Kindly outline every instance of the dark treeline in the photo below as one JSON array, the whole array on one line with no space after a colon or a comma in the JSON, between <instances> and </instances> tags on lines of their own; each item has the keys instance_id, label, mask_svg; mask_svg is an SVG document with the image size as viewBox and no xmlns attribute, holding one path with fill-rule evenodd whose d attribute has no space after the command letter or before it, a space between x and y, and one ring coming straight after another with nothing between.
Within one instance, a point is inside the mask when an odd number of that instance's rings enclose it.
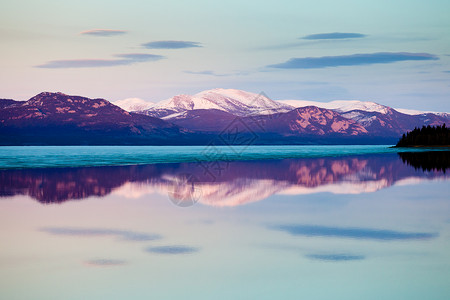
<instances>
[{"instance_id":1,"label":"dark treeline","mask_svg":"<svg viewBox=\"0 0 450 300\"><path fill-rule=\"evenodd\" d=\"M398 153L403 162L417 169L421 169L424 171L441 171L445 173L450 167L450 151L433 151L431 152L408 152Z\"/></svg>"},{"instance_id":2,"label":"dark treeline","mask_svg":"<svg viewBox=\"0 0 450 300\"><path fill-rule=\"evenodd\" d=\"M416 128L406 134L403 134L402 138L397 143L396 147L424 146L450 146L450 129L444 124L440 126L433 127L429 125L421 128Z\"/></svg>"}]
</instances>

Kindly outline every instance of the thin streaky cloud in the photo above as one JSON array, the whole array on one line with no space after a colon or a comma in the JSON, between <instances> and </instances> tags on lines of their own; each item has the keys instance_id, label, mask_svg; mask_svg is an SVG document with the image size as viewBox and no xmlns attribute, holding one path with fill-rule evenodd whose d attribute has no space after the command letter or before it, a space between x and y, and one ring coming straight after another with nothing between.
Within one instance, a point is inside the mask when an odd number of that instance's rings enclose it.
<instances>
[{"instance_id":1,"label":"thin streaky cloud","mask_svg":"<svg viewBox=\"0 0 450 300\"><path fill-rule=\"evenodd\" d=\"M365 259L365 256L361 255L345 254L309 254L305 257L315 260L328 261L334 262L345 261L350 261L361 260Z\"/></svg>"},{"instance_id":2,"label":"thin streaky cloud","mask_svg":"<svg viewBox=\"0 0 450 300\"><path fill-rule=\"evenodd\" d=\"M128 53L126 54L119 54L115 55L116 57L125 58L130 60L139 61L153 61L162 59L166 58L165 56L152 54L138 53Z\"/></svg>"},{"instance_id":3,"label":"thin streaky cloud","mask_svg":"<svg viewBox=\"0 0 450 300\"><path fill-rule=\"evenodd\" d=\"M210 70L206 70L204 71L184 71L184 73L191 74L200 75L204 75L221 76L226 76L226 74L218 74Z\"/></svg>"},{"instance_id":4,"label":"thin streaky cloud","mask_svg":"<svg viewBox=\"0 0 450 300\"><path fill-rule=\"evenodd\" d=\"M391 52L378 52L380 53L363 54L359 54L336 56L310 57L298 58L292 58L283 63L270 65L268 67L272 68L289 69L304 69L321 68L345 66L351 66L364 65L393 63L403 61L413 61L436 60L440 59L435 55L427 53L417 53L399 52L395 53Z\"/></svg>"},{"instance_id":5,"label":"thin streaky cloud","mask_svg":"<svg viewBox=\"0 0 450 300\"><path fill-rule=\"evenodd\" d=\"M172 245L170 246L163 246L149 247L145 249L146 252L158 254L178 255L191 254L199 251L201 249L194 247L182 245Z\"/></svg>"},{"instance_id":6,"label":"thin streaky cloud","mask_svg":"<svg viewBox=\"0 0 450 300\"><path fill-rule=\"evenodd\" d=\"M133 53L128 54L119 54L114 56L120 59L81 59L59 60L54 60L34 67L41 68L57 69L62 68L87 68L110 67L128 65L144 62L154 61L161 60L167 57L160 55L149 54Z\"/></svg>"},{"instance_id":7,"label":"thin streaky cloud","mask_svg":"<svg viewBox=\"0 0 450 300\"><path fill-rule=\"evenodd\" d=\"M211 70L199 71L192 71L186 70L188 71L182 71L187 74L202 75L206 75L218 77L235 76L243 75L247 75L248 73L243 72L229 73L217 73Z\"/></svg>"},{"instance_id":8,"label":"thin streaky cloud","mask_svg":"<svg viewBox=\"0 0 450 300\"><path fill-rule=\"evenodd\" d=\"M184 41L167 40L163 41L154 41L142 44L143 47L149 49L177 49L190 48L203 47L200 42Z\"/></svg>"},{"instance_id":9,"label":"thin streaky cloud","mask_svg":"<svg viewBox=\"0 0 450 300\"><path fill-rule=\"evenodd\" d=\"M127 262L125 260L111 259L106 259L102 258L100 259L95 259L89 260L84 262L86 265L99 267L112 266L116 266L125 265Z\"/></svg>"},{"instance_id":10,"label":"thin streaky cloud","mask_svg":"<svg viewBox=\"0 0 450 300\"><path fill-rule=\"evenodd\" d=\"M79 33L82 35L87 35L103 37L108 37L122 35L127 33L127 31L123 30L102 29L101 29L95 29L91 30L87 30Z\"/></svg>"},{"instance_id":11,"label":"thin streaky cloud","mask_svg":"<svg viewBox=\"0 0 450 300\"><path fill-rule=\"evenodd\" d=\"M313 34L302 37L299 39L314 40L333 39L344 39L359 38L363 38L367 36L367 35L359 33L349 33L335 32L333 33L329 33Z\"/></svg>"}]
</instances>

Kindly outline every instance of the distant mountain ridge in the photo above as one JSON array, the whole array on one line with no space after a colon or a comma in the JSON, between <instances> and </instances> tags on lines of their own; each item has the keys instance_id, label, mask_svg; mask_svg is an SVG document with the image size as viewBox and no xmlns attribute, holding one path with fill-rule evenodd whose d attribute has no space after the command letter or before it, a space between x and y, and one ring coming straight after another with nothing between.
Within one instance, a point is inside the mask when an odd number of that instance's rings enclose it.
<instances>
[{"instance_id":1,"label":"distant mountain ridge","mask_svg":"<svg viewBox=\"0 0 450 300\"><path fill-rule=\"evenodd\" d=\"M358 134L354 134L354 128L349 129L352 133L341 129L335 132L326 129L326 122L314 124L308 113L303 115L304 121L296 120L300 123L311 125L306 128L298 127L294 135L309 134L325 135L333 133L339 133L343 136L371 136L391 138L391 143L405 132L424 125L440 125L450 121L450 114L444 113L426 113L415 115L405 114L390 107L373 102L352 100L341 100L325 103L321 102L297 100L283 100L275 101L262 94L257 94L231 89L214 89L199 93L193 96L185 95L179 95L155 104L146 110L136 112L148 115L158 117L190 129L210 132L216 130L219 124L223 124L223 120L230 119L229 115L219 113L219 111L240 117L287 114L295 109L302 109L306 107L317 107L321 109L320 118L316 111L314 118L326 119L331 114L335 117L342 117L355 122L362 126L364 130L358 129ZM295 122L285 117L281 123L276 126L272 123L272 128L281 128L284 123ZM275 131L278 135L285 136L292 135L291 130L286 128L283 132Z\"/></svg>"},{"instance_id":2,"label":"distant mountain ridge","mask_svg":"<svg viewBox=\"0 0 450 300\"><path fill-rule=\"evenodd\" d=\"M428 113L417 115L403 114L390 107L371 102L351 101L340 101L330 102L330 108L311 106L296 107L270 99L265 95L230 89L215 89L202 92L192 96L186 95L179 95L153 105L148 109L134 112L128 112L104 99L92 99L60 93L43 92L26 101L16 101L9 99L0 99L0 145L63 145L68 144L109 145L207 145L213 140L220 144L239 144L238 139L223 139L224 135L236 134L247 139L247 143L256 144L395 144L402 134L417 127L450 123L450 115ZM132 107L134 100L125 103Z\"/></svg>"},{"instance_id":3,"label":"distant mountain ridge","mask_svg":"<svg viewBox=\"0 0 450 300\"><path fill-rule=\"evenodd\" d=\"M140 113L161 118L170 118L175 114L191 110L204 109L212 109L221 110L232 114L236 116L243 116L265 114L270 114L291 111L294 107L270 99L263 94L256 94L244 91L229 89L214 89L201 92L192 96L190 95L178 95L166 100L164 100L155 104L147 110L140 111Z\"/></svg>"},{"instance_id":4,"label":"distant mountain ridge","mask_svg":"<svg viewBox=\"0 0 450 300\"><path fill-rule=\"evenodd\" d=\"M159 140L169 142L173 139L181 138L185 134L184 130L171 123L145 115L127 112L103 99L93 99L77 96L71 96L61 93L55 93L43 92L26 101L2 101L6 104L0 111L0 144L135 144L146 143L150 140Z\"/></svg>"},{"instance_id":5,"label":"distant mountain ridge","mask_svg":"<svg viewBox=\"0 0 450 300\"><path fill-rule=\"evenodd\" d=\"M329 102L308 101L302 100L279 100L279 102L298 108L298 107L313 106L334 110L341 113L355 110L359 110L369 112L373 112L386 113L389 107L373 102L368 101L348 100L337 100Z\"/></svg>"},{"instance_id":6,"label":"distant mountain ridge","mask_svg":"<svg viewBox=\"0 0 450 300\"><path fill-rule=\"evenodd\" d=\"M218 109L232 113L228 105L219 106L213 103L212 99L221 100L232 99L233 102L237 101L240 102L239 106L245 106L249 103L260 105L258 106L253 105L253 110L248 113L255 114L264 109L260 108L262 100L270 103L269 110L275 110L280 107L280 103L285 105L284 108L290 109L309 106L314 106L333 110L341 113L356 110L360 110L370 112L386 113L389 109L394 109L399 112L405 114L410 115L433 114L446 117L450 117L450 113L442 112L421 111L409 109L392 108L388 106L370 101L348 100L336 100L328 102L324 102L304 100L274 100L270 99L263 93L257 94L234 89L229 89L215 88L217 89L208 90L192 95L178 95L168 99L155 103L136 98L131 98L115 101L114 104L128 111L148 111L149 114L157 112L159 110L169 110L179 112L197 109ZM189 102L189 105L180 105L180 102L185 102ZM252 107L247 108L252 110Z\"/></svg>"}]
</instances>

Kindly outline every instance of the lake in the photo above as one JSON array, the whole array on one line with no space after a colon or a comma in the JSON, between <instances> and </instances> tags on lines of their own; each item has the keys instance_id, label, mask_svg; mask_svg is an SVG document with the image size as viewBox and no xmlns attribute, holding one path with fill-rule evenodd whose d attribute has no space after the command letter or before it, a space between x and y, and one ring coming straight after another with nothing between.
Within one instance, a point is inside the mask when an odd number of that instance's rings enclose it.
<instances>
[{"instance_id":1,"label":"lake","mask_svg":"<svg viewBox=\"0 0 450 300\"><path fill-rule=\"evenodd\" d=\"M450 299L450 182L448 149L394 149L387 146L293 146L102 147L0 147L0 299Z\"/></svg>"}]
</instances>

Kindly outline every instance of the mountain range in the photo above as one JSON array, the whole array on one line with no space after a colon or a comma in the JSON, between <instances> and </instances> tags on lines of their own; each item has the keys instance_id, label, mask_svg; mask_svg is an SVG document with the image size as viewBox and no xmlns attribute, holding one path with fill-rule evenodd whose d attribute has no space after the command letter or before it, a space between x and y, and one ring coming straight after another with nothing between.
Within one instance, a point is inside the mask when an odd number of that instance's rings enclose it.
<instances>
[{"instance_id":1,"label":"mountain range","mask_svg":"<svg viewBox=\"0 0 450 300\"><path fill-rule=\"evenodd\" d=\"M104 99L94 99L57 93L43 92L26 101L17 101L10 99L0 99L0 145L7 145L203 145L213 143L221 145L228 144L394 144L403 133L422 126L448 124L450 120L450 114L425 112L417 114L408 114L386 106L372 102L354 101L334 101L326 103L296 100L273 101L265 95L230 89L212 89L193 95L179 95L157 103L143 103L141 99L122 101L116 103L130 110L130 112Z\"/></svg>"}]
</instances>

